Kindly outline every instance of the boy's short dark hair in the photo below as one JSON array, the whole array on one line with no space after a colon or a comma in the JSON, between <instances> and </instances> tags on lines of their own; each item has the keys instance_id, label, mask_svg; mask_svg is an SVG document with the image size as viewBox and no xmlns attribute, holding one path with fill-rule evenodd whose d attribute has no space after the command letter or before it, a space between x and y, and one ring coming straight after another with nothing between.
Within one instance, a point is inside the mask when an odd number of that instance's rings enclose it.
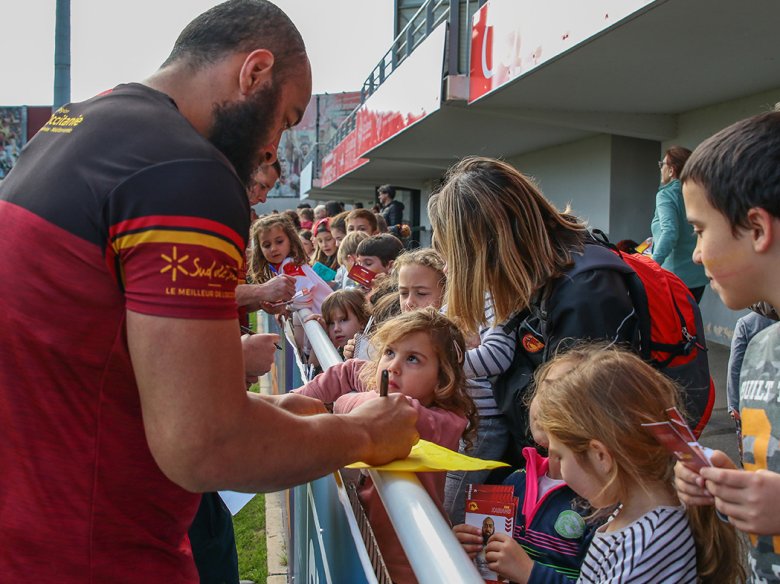
<instances>
[{"instance_id":1,"label":"boy's short dark hair","mask_svg":"<svg viewBox=\"0 0 780 584\"><path fill-rule=\"evenodd\" d=\"M396 237L386 233L375 235L363 241L358 245L357 256L376 256L386 268L390 261L394 261L403 250L403 243Z\"/></svg>"},{"instance_id":2,"label":"boy's short dark hair","mask_svg":"<svg viewBox=\"0 0 780 584\"><path fill-rule=\"evenodd\" d=\"M309 207L305 208L301 208L299 212L299 217L301 217L309 221L313 221L314 217L314 213L312 209Z\"/></svg>"},{"instance_id":3,"label":"boy's short dark hair","mask_svg":"<svg viewBox=\"0 0 780 584\"><path fill-rule=\"evenodd\" d=\"M727 218L735 234L738 228L747 228L747 212L755 206L764 209L773 216L780 218L780 112L775 111L758 115L738 122L720 131L699 145L686 163L680 178L683 184L689 181L696 183L706 190L709 203Z\"/></svg>"},{"instance_id":4,"label":"boy's short dark hair","mask_svg":"<svg viewBox=\"0 0 780 584\"><path fill-rule=\"evenodd\" d=\"M376 232L378 228L377 223L376 217L373 212L367 209L354 209L351 211L349 211L346 217L346 222L348 223L355 219L365 219L369 224L372 230Z\"/></svg>"}]
</instances>

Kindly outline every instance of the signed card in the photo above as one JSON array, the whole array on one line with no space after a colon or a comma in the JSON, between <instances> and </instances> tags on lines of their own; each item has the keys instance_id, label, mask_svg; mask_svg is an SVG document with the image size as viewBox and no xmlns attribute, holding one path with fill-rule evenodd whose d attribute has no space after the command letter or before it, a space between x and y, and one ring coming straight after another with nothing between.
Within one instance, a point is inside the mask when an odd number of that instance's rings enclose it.
<instances>
[{"instance_id":1,"label":"signed card","mask_svg":"<svg viewBox=\"0 0 780 584\"><path fill-rule=\"evenodd\" d=\"M688 442L675 428L676 423L668 421L662 422L642 424L655 438L659 443L665 447L676 456L678 460L695 468L697 471L704 466L712 466L697 441Z\"/></svg>"},{"instance_id":2,"label":"signed card","mask_svg":"<svg viewBox=\"0 0 780 584\"><path fill-rule=\"evenodd\" d=\"M371 283L376 276L378 274L367 268L356 263L348 272L348 278L364 287L369 288L371 287Z\"/></svg>"},{"instance_id":3,"label":"signed card","mask_svg":"<svg viewBox=\"0 0 780 584\"><path fill-rule=\"evenodd\" d=\"M483 546L494 533L505 533L511 537L513 532L517 503L517 497L512 501L489 499L467 499L466 506L465 523L482 529ZM502 583L507 581L500 578L496 573L489 569L483 548L477 555L474 560L477 569L487 583Z\"/></svg>"}]
</instances>

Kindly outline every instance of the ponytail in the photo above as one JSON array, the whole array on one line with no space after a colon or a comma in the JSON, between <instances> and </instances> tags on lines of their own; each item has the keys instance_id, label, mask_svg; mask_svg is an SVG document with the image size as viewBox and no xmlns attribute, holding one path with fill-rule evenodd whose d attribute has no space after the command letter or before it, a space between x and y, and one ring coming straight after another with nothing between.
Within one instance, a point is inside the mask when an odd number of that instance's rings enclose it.
<instances>
[{"instance_id":1,"label":"ponytail","mask_svg":"<svg viewBox=\"0 0 780 584\"><path fill-rule=\"evenodd\" d=\"M720 519L716 512L714 506L695 506L686 508L686 513L695 543L698 575L702 584L735 583L743 584L746 580L747 576L744 562L745 554L744 544L733 525Z\"/></svg>"}]
</instances>

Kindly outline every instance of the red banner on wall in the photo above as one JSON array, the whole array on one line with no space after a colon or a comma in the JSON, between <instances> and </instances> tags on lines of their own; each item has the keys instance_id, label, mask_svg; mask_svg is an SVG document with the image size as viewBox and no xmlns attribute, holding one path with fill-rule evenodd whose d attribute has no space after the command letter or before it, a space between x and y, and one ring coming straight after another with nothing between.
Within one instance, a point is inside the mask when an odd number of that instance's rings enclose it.
<instances>
[{"instance_id":1,"label":"red banner on wall","mask_svg":"<svg viewBox=\"0 0 780 584\"><path fill-rule=\"evenodd\" d=\"M337 180L341 177L367 163L369 159L357 157L357 131L353 130L327 155L323 158L321 183L323 188Z\"/></svg>"},{"instance_id":2,"label":"red banner on wall","mask_svg":"<svg viewBox=\"0 0 780 584\"><path fill-rule=\"evenodd\" d=\"M384 142L399 134L432 113L438 110L441 104L442 82L446 28L443 23L437 27L367 100L357 111L355 129L322 161L322 186L324 187L367 162L366 154Z\"/></svg>"}]
</instances>

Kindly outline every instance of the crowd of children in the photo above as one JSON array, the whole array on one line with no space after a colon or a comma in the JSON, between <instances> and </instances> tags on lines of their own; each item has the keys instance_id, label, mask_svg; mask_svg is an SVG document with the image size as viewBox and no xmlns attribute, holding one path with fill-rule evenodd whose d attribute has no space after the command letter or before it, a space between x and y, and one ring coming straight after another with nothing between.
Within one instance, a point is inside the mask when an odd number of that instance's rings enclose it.
<instances>
[{"instance_id":1,"label":"crowd of children","mask_svg":"<svg viewBox=\"0 0 780 584\"><path fill-rule=\"evenodd\" d=\"M419 413L417 428L422 438L476 457L511 461L516 468L507 476L485 473L426 473L419 476L434 502L451 522L464 550L502 578L514 582L768 582L780 579L780 518L772 497L780 492L778 433L774 429L780 422L780 330L774 322L756 334L746 349L732 406L742 425L743 469L716 450L705 464L692 464L650 431L673 407L685 412L686 394L656 363L648 363L637 347L637 301L622 274L610 269L573 270L585 258L598 258L607 253L578 218L554 208L529 178L502 161L473 157L454 165L427 207L433 230L433 247L406 251L403 241L385 232L373 212L359 208L316 220L308 229L297 230L291 218L276 213L253 223L248 278L259 284L281 274L296 276L298 292L309 296L315 317L347 361L326 370L295 391L324 401L338 415L379 396L382 372L387 371L389 391L403 393ZM698 238L693 260L704 267L713 289L730 309L741 309L762 301L780 306L780 272L774 267L780 253L780 112L771 112L734 124L698 146L680 174L687 216ZM489 532L463 522L466 487L489 482L509 484L520 502L512 535ZM359 492L394 583L416 581L369 477L362 478ZM507 394L496 389L511 367L514 384Z\"/></svg>"}]
</instances>

